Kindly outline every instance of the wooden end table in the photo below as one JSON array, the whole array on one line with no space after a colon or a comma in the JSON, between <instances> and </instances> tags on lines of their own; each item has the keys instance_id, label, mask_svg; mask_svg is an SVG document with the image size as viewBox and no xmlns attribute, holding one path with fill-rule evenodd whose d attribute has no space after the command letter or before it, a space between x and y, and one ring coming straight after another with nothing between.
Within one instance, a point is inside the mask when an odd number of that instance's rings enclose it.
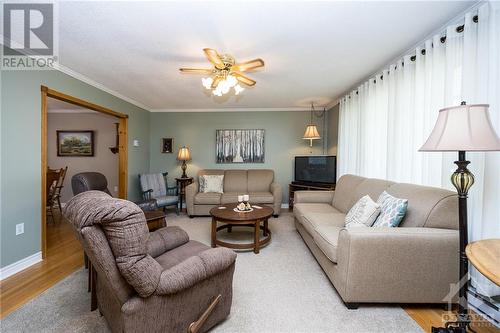
<instances>
[{"instance_id":1,"label":"wooden end table","mask_svg":"<svg viewBox=\"0 0 500 333\"><path fill-rule=\"evenodd\" d=\"M179 197L179 201L181 212L183 209L183 198L185 201L185 187L192 183L193 183L193 177L188 177L184 178L180 177L181 178L174 178L176 179L176 183L179 193L178 191Z\"/></svg>"},{"instance_id":2,"label":"wooden end table","mask_svg":"<svg viewBox=\"0 0 500 333\"><path fill-rule=\"evenodd\" d=\"M221 205L210 210L210 215L212 216L211 241L212 247L221 246L241 250L253 250L255 254L259 253L260 248L268 244L271 240L271 232L268 227L268 219L273 215L273 209L263 205L259 205L262 209L254 208L254 210L250 212L235 212L234 209L237 205L237 203L228 203L230 204ZM217 232L226 228L230 232L232 231L232 227L241 227L239 226L254 227L254 238L253 243L230 243L217 239ZM262 230L264 238L260 239L260 230ZM218 227L218 222L225 223ZM220 209L219 207L225 207L224 209Z\"/></svg>"},{"instance_id":3,"label":"wooden end table","mask_svg":"<svg viewBox=\"0 0 500 333\"><path fill-rule=\"evenodd\" d=\"M151 211L144 211L144 215L145 215L148 226L150 232L167 226L166 221L166 213L161 210L155 210Z\"/></svg>"},{"instance_id":4,"label":"wooden end table","mask_svg":"<svg viewBox=\"0 0 500 333\"><path fill-rule=\"evenodd\" d=\"M470 243L466 248L466 254L469 260L477 270L495 284L500 286L500 239L490 239L486 240L482 240Z\"/></svg>"}]
</instances>

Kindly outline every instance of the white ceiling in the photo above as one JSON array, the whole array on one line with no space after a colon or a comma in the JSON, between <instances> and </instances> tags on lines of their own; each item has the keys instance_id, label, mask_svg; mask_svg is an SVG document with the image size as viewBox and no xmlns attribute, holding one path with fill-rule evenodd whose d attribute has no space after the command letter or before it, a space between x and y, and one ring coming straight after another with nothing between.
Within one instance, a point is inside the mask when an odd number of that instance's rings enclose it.
<instances>
[{"instance_id":1,"label":"white ceiling","mask_svg":"<svg viewBox=\"0 0 500 333\"><path fill-rule=\"evenodd\" d=\"M85 76L94 81L153 110L250 109L290 109L307 107L311 100L325 105L334 101L353 86L441 26L475 2L468 1L390 2L194 2L92 2L59 2L59 58L62 65ZM201 51L207 46L223 53L231 53L239 62L259 57L267 63L263 70L249 75L257 81L256 87L246 89L242 96L213 97L202 88L200 75L179 74L178 67L207 67L208 63Z\"/></svg>"}]
</instances>

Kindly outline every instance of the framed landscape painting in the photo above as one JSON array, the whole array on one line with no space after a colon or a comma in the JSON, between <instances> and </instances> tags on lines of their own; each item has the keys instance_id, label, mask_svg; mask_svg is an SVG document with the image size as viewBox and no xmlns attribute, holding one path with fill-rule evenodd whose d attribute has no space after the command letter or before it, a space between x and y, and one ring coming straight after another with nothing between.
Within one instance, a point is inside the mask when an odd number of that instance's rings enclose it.
<instances>
[{"instance_id":1,"label":"framed landscape painting","mask_svg":"<svg viewBox=\"0 0 500 333\"><path fill-rule=\"evenodd\" d=\"M216 130L216 163L264 163L265 151L265 130L261 129L233 129L229 130L225 129Z\"/></svg>"},{"instance_id":2,"label":"framed landscape painting","mask_svg":"<svg viewBox=\"0 0 500 333\"><path fill-rule=\"evenodd\" d=\"M87 157L94 156L94 133L92 130L78 131L71 131L57 130L57 156L72 157Z\"/></svg>"}]
</instances>

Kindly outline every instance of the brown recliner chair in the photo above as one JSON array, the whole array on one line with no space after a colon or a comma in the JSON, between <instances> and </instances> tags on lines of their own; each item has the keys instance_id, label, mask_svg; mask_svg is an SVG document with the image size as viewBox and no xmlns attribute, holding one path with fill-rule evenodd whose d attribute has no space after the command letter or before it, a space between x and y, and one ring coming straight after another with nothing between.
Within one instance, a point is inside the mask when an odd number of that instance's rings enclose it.
<instances>
[{"instance_id":1,"label":"brown recliner chair","mask_svg":"<svg viewBox=\"0 0 500 333\"><path fill-rule=\"evenodd\" d=\"M205 245L195 241L190 241L188 235L178 227L165 227L149 234L143 211L136 205L129 201L113 198L102 191L88 191L77 195L68 202L64 211L65 216L76 229L97 274L97 301L99 309L106 319L113 332L205 332L229 315L232 301L232 284L236 255L233 251L225 248L212 249Z\"/></svg>"}]
</instances>

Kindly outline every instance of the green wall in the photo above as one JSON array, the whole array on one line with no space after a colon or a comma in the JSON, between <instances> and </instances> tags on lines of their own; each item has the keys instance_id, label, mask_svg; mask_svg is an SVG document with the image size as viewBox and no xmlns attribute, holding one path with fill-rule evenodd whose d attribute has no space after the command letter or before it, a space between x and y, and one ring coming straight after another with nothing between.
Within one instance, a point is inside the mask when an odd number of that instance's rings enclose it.
<instances>
[{"instance_id":1,"label":"green wall","mask_svg":"<svg viewBox=\"0 0 500 333\"><path fill-rule=\"evenodd\" d=\"M41 160L41 109L40 86L43 85L62 92L129 115L129 151L128 156L129 186L129 198L134 200L139 198L137 174L149 170L149 139L150 113L131 104L58 71L28 71L2 71L0 80L1 88L1 186L1 208L0 232L1 250L0 263L3 267L40 251L41 246L41 178L40 174ZM15 226L19 223L24 223L24 234L15 237ZM132 147L132 139L140 139L140 147Z\"/></svg>"},{"instance_id":2,"label":"green wall","mask_svg":"<svg viewBox=\"0 0 500 333\"><path fill-rule=\"evenodd\" d=\"M179 148L185 145L190 147L192 159L188 164L187 172L189 176L195 176L198 170L208 168L231 169L267 168L275 170L275 179L283 186L283 202L288 204L288 185L293 179L293 156L298 155L311 154L311 150L308 141L302 139L306 125L309 121L309 112L292 111L288 112L282 111L260 111L258 112L197 112L151 113L151 153L150 168L152 172L168 171L170 182L181 175L180 163L176 159L176 154ZM215 164L215 141L216 129L246 129L265 129L265 163L253 164ZM161 141L163 137L174 138L174 154L161 154ZM312 154L322 154L323 150L323 140L317 140L313 143ZM326 135L327 129L322 131L322 119L315 119L323 139ZM324 124L329 124L327 119ZM325 141L325 153L327 149Z\"/></svg>"}]
</instances>

